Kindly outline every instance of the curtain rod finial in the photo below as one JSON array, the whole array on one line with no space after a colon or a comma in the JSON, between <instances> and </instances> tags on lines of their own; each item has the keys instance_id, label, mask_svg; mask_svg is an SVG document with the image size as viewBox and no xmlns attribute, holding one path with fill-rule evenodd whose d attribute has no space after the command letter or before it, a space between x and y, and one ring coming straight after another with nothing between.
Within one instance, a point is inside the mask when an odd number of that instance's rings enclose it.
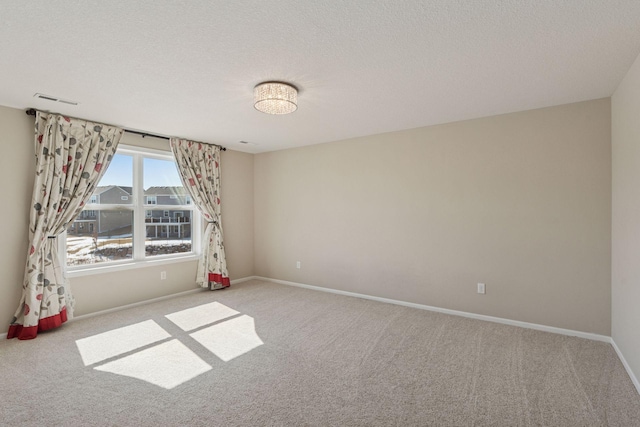
<instances>
[{"instance_id":1,"label":"curtain rod finial","mask_svg":"<svg viewBox=\"0 0 640 427\"><path fill-rule=\"evenodd\" d=\"M31 116L35 116L36 114L36 110L32 108L30 108L25 111L27 115Z\"/></svg>"}]
</instances>

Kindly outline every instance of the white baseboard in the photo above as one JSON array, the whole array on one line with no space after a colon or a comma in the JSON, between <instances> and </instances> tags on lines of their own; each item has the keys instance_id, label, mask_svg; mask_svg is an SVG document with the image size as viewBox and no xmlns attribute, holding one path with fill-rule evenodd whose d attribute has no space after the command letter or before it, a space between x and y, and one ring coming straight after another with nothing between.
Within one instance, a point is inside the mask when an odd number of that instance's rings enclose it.
<instances>
[{"instance_id":1,"label":"white baseboard","mask_svg":"<svg viewBox=\"0 0 640 427\"><path fill-rule=\"evenodd\" d=\"M613 339L612 338L611 343L618 356L631 380L640 395L640 383L623 355L621 351Z\"/></svg>"},{"instance_id":2,"label":"white baseboard","mask_svg":"<svg viewBox=\"0 0 640 427\"><path fill-rule=\"evenodd\" d=\"M111 313L152 303L174 298L199 292L204 291L204 288L198 288L196 289L190 290L168 295L164 296L141 301L112 308L85 314L79 316L75 316L71 319L69 319L70 322L73 321L85 319L97 316Z\"/></svg>"},{"instance_id":3,"label":"white baseboard","mask_svg":"<svg viewBox=\"0 0 640 427\"><path fill-rule=\"evenodd\" d=\"M95 312L73 317L70 321L84 319L96 316L115 312L139 306L161 301L187 295L204 291L209 292L207 288L202 288L198 287L198 288L164 296L129 304ZM244 282L253 279L255 276L251 276L230 281L232 285Z\"/></svg>"},{"instance_id":4,"label":"white baseboard","mask_svg":"<svg viewBox=\"0 0 640 427\"><path fill-rule=\"evenodd\" d=\"M243 278L232 280L231 281L231 285L233 285L245 282L257 278L256 276L248 276Z\"/></svg>"},{"instance_id":5,"label":"white baseboard","mask_svg":"<svg viewBox=\"0 0 640 427\"><path fill-rule=\"evenodd\" d=\"M559 334L578 337L592 340L610 343L618 356L636 389L640 394L640 383L620 350L612 338L607 336L560 328L526 322L454 310L374 296L293 282L259 276L249 276L231 281L231 285L242 283L254 279L330 293L388 303L435 312L515 326ZM77 320L96 316L181 296L199 292L205 288L198 288L187 291L151 299L75 317L70 320ZM8 332L0 333L0 339L5 339Z\"/></svg>"},{"instance_id":6,"label":"white baseboard","mask_svg":"<svg viewBox=\"0 0 640 427\"><path fill-rule=\"evenodd\" d=\"M298 287L342 295L366 299L430 311L469 318L537 330L559 334L578 337L598 341L612 343L611 337L603 335L572 330L537 324L467 312L408 302L379 297L327 288L258 276L253 277L257 279L285 285Z\"/></svg>"},{"instance_id":7,"label":"white baseboard","mask_svg":"<svg viewBox=\"0 0 640 427\"><path fill-rule=\"evenodd\" d=\"M526 322L484 315L436 307L379 297L327 288L259 276L255 276L250 278L291 286L331 293L341 295L372 300L425 310L458 316L520 327L558 334L578 337L611 344L630 378L638 393L640 394L640 382L636 376L612 337L596 334L554 327Z\"/></svg>"},{"instance_id":8,"label":"white baseboard","mask_svg":"<svg viewBox=\"0 0 640 427\"><path fill-rule=\"evenodd\" d=\"M161 301L198 292L205 290L207 288L197 288L195 289L186 291L150 299L108 309L73 317L73 318L68 321L73 321L115 312L139 306ZM238 279L231 280L231 284L238 284L256 278L256 276L251 276ZM5 333L0 333L0 339L6 339L8 331L3 332Z\"/></svg>"}]
</instances>

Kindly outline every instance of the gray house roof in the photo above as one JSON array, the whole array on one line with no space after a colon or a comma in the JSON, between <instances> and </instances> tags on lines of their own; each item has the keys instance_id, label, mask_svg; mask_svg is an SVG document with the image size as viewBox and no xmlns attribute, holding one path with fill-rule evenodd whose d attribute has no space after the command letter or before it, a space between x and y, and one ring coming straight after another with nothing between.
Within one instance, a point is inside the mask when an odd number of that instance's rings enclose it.
<instances>
[{"instance_id":1,"label":"gray house roof","mask_svg":"<svg viewBox=\"0 0 640 427\"><path fill-rule=\"evenodd\" d=\"M132 187L124 186L109 185L107 186L100 186L96 187L93 193L93 195L99 195L114 188L119 188L126 192L127 194L132 195Z\"/></svg>"},{"instance_id":2,"label":"gray house roof","mask_svg":"<svg viewBox=\"0 0 640 427\"><path fill-rule=\"evenodd\" d=\"M144 196L165 196L172 197L170 196L188 197L189 195L188 191L183 186L153 186L144 191ZM100 186L96 187L93 193L94 196L99 196L113 190L119 190L131 196L132 194L132 187L112 185Z\"/></svg>"},{"instance_id":3,"label":"gray house roof","mask_svg":"<svg viewBox=\"0 0 640 427\"><path fill-rule=\"evenodd\" d=\"M180 186L168 186L164 187L160 186L153 186L145 190L144 194L154 196L152 195L161 196L185 196L189 195L188 191L184 187Z\"/></svg>"}]
</instances>

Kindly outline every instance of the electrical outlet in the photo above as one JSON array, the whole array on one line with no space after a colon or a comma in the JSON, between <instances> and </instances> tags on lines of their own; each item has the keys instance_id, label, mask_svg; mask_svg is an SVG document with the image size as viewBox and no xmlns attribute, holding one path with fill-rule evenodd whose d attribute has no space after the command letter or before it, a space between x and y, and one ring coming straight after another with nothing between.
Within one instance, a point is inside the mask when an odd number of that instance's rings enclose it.
<instances>
[{"instance_id":1,"label":"electrical outlet","mask_svg":"<svg viewBox=\"0 0 640 427\"><path fill-rule=\"evenodd\" d=\"M477 293L480 294L485 294L485 284L483 283L478 283L477 286Z\"/></svg>"},{"instance_id":2,"label":"electrical outlet","mask_svg":"<svg viewBox=\"0 0 640 427\"><path fill-rule=\"evenodd\" d=\"M301 263L302 262L298 261L296 263L296 268L299 269L301 268Z\"/></svg>"},{"instance_id":3,"label":"electrical outlet","mask_svg":"<svg viewBox=\"0 0 640 427\"><path fill-rule=\"evenodd\" d=\"M166 273L166 271L161 271L160 275L160 279L163 280L165 280L167 276Z\"/></svg>"}]
</instances>

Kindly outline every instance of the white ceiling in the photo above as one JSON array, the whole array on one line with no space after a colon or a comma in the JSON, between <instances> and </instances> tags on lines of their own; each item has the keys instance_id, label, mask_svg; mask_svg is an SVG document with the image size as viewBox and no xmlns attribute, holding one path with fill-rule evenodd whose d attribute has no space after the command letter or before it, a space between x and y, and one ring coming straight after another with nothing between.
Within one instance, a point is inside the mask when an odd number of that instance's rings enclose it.
<instances>
[{"instance_id":1,"label":"white ceiling","mask_svg":"<svg viewBox=\"0 0 640 427\"><path fill-rule=\"evenodd\" d=\"M242 151L261 152L611 96L640 51L640 0L322 0L192 0L188 1L130 0L89 0L22 1L0 0L0 105L21 108L34 107L164 135L170 135L211 142ZM269 116L253 109L253 87L264 80L283 80L299 87L299 109L289 116ZM76 107L33 98L36 92L80 102ZM256 145L239 145L241 139Z\"/></svg>"}]
</instances>

